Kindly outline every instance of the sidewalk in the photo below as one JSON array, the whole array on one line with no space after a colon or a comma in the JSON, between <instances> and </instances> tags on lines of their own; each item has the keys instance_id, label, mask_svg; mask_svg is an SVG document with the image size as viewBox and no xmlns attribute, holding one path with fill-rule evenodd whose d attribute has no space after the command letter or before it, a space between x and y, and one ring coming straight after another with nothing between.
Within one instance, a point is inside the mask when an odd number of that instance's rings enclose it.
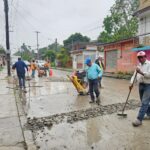
<instances>
[{"instance_id":1,"label":"sidewalk","mask_svg":"<svg viewBox=\"0 0 150 150\"><path fill-rule=\"evenodd\" d=\"M104 72L103 77L113 78L118 79L123 79L130 80L132 76L132 74L122 74L124 73L121 74L117 73L119 74L115 73ZM52 69L57 70L59 70L69 72L73 72L73 69L64 68L52 67Z\"/></svg>"},{"instance_id":2,"label":"sidewalk","mask_svg":"<svg viewBox=\"0 0 150 150\"><path fill-rule=\"evenodd\" d=\"M13 87L13 85L12 83L8 83L6 67L0 73L0 105L0 129L0 150L21 150L32 149L28 147L28 143L27 142L28 140L31 136L26 135L26 131L24 131L23 126L23 122L26 122L26 118L23 112L23 110L20 106L19 101L17 103L17 101L14 94L14 90L7 87ZM12 81L11 77L10 78ZM18 110L19 108L19 112Z\"/></svg>"}]
</instances>

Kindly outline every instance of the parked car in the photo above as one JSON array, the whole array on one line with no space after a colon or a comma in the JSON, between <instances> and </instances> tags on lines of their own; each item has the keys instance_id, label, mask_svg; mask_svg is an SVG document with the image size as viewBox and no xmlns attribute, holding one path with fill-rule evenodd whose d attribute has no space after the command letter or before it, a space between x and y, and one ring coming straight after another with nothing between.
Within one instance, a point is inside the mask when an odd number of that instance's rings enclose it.
<instances>
[{"instance_id":1,"label":"parked car","mask_svg":"<svg viewBox=\"0 0 150 150\"><path fill-rule=\"evenodd\" d=\"M30 66L30 62L26 60L24 60L24 63L28 66Z\"/></svg>"}]
</instances>

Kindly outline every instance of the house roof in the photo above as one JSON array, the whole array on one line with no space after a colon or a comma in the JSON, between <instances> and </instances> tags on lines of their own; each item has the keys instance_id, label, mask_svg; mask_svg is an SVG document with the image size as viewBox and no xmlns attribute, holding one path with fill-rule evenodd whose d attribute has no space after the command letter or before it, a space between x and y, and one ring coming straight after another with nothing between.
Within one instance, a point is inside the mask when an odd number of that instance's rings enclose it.
<instances>
[{"instance_id":1,"label":"house roof","mask_svg":"<svg viewBox=\"0 0 150 150\"><path fill-rule=\"evenodd\" d=\"M146 7L142 9L140 9L133 14L133 16L137 16L145 12L150 10L150 6Z\"/></svg>"},{"instance_id":2,"label":"house roof","mask_svg":"<svg viewBox=\"0 0 150 150\"><path fill-rule=\"evenodd\" d=\"M73 45L96 45L98 43L96 41L93 41L89 42L74 42Z\"/></svg>"},{"instance_id":3,"label":"house roof","mask_svg":"<svg viewBox=\"0 0 150 150\"><path fill-rule=\"evenodd\" d=\"M89 52L90 51L95 52L97 50L91 50L81 49L79 50L73 50L69 52L72 54L78 54L86 51Z\"/></svg>"},{"instance_id":4,"label":"house roof","mask_svg":"<svg viewBox=\"0 0 150 150\"><path fill-rule=\"evenodd\" d=\"M150 46L145 46L143 47L138 48L134 48L131 50L135 52L138 51L145 51L150 50Z\"/></svg>"},{"instance_id":5,"label":"house roof","mask_svg":"<svg viewBox=\"0 0 150 150\"><path fill-rule=\"evenodd\" d=\"M118 43L118 44L124 42L130 41L133 40L138 39L137 35L136 37L129 38L116 41L107 43L100 43L96 45L99 46L105 46Z\"/></svg>"}]
</instances>

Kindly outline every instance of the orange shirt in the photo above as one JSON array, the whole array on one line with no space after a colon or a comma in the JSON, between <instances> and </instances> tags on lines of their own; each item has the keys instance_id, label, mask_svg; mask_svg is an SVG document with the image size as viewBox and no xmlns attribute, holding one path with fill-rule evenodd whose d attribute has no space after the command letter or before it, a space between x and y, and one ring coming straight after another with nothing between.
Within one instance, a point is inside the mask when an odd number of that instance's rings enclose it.
<instances>
[{"instance_id":1,"label":"orange shirt","mask_svg":"<svg viewBox=\"0 0 150 150\"><path fill-rule=\"evenodd\" d=\"M50 68L50 62L49 64L48 62L44 64L44 67L49 68Z\"/></svg>"},{"instance_id":2,"label":"orange shirt","mask_svg":"<svg viewBox=\"0 0 150 150\"><path fill-rule=\"evenodd\" d=\"M36 70L37 68L35 63L31 63L31 68L32 70Z\"/></svg>"}]
</instances>

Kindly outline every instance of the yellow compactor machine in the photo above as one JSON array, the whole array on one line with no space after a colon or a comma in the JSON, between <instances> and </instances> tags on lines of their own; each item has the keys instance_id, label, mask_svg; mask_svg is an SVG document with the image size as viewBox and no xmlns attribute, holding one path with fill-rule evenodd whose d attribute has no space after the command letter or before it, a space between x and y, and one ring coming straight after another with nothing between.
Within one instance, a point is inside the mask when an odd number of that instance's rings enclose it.
<instances>
[{"instance_id":1,"label":"yellow compactor machine","mask_svg":"<svg viewBox=\"0 0 150 150\"><path fill-rule=\"evenodd\" d=\"M83 71L82 73L76 72L77 73L73 73L75 74L71 76L67 75L70 80L73 84L77 91L80 95L87 95L88 91L87 93L87 84L88 83L84 82L85 73Z\"/></svg>"}]
</instances>

